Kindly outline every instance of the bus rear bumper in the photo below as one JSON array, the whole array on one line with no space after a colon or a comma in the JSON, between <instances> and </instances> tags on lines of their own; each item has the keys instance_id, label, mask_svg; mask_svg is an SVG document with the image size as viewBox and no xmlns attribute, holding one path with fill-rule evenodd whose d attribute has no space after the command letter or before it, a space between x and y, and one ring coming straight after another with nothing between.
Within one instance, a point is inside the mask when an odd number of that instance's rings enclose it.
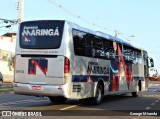
<instances>
[{"instance_id":1,"label":"bus rear bumper","mask_svg":"<svg viewBox=\"0 0 160 119\"><path fill-rule=\"evenodd\" d=\"M69 98L69 97L68 93L66 89L68 88L66 86L68 85L42 85L26 84L18 83L14 83L13 85L14 89L14 93L17 94L27 95L38 96L60 96L64 97Z\"/></svg>"}]
</instances>

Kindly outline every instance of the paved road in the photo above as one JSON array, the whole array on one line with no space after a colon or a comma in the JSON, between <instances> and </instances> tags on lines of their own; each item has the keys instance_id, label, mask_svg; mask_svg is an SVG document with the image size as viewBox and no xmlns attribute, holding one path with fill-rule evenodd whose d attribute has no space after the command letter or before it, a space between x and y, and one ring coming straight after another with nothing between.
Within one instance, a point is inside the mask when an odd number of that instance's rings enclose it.
<instances>
[{"instance_id":1,"label":"paved road","mask_svg":"<svg viewBox=\"0 0 160 119\"><path fill-rule=\"evenodd\" d=\"M106 116L112 116L118 114L118 116L120 116L119 112L123 112L125 114L130 114L130 112L125 113L127 112L125 110L133 111L137 110L139 112L144 111L148 111L159 110L160 112L160 83L150 82L148 91L141 93L139 97L137 98L131 97L131 95L119 96L106 96L103 101L101 105L86 105L80 104L78 100L68 100L67 104L62 104L56 105L58 104L52 104L47 97L44 98L40 97L28 96L18 95L12 94L0 95L0 110L57 110L57 112L55 111L47 111L48 116L49 115L54 115L56 112L56 115L76 115L78 116L82 114L87 115L96 115L100 112L102 117L103 113ZM61 113L60 109L61 110L65 110L69 111L65 113ZM70 110L74 110L75 111L70 111Z\"/></svg>"}]
</instances>

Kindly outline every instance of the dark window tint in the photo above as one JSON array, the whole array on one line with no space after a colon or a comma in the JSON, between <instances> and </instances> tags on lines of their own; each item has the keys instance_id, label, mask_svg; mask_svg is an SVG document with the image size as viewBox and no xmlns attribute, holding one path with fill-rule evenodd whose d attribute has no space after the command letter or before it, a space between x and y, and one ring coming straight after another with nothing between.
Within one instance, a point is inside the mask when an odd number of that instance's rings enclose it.
<instances>
[{"instance_id":1,"label":"dark window tint","mask_svg":"<svg viewBox=\"0 0 160 119\"><path fill-rule=\"evenodd\" d=\"M148 55L146 51L143 51L143 55L144 65L147 65L145 66L149 67L148 62Z\"/></svg>"},{"instance_id":2,"label":"dark window tint","mask_svg":"<svg viewBox=\"0 0 160 119\"><path fill-rule=\"evenodd\" d=\"M62 39L64 25L64 21L33 21L31 22L25 22L21 24L20 29L20 38L19 36L20 42L20 46L21 48L34 49L56 49L60 47Z\"/></svg>"},{"instance_id":3,"label":"dark window tint","mask_svg":"<svg viewBox=\"0 0 160 119\"><path fill-rule=\"evenodd\" d=\"M142 64L142 59L143 61L142 57L142 53L141 50L135 49L135 59L136 57L135 62L138 64Z\"/></svg>"},{"instance_id":4,"label":"dark window tint","mask_svg":"<svg viewBox=\"0 0 160 119\"><path fill-rule=\"evenodd\" d=\"M85 37L86 33L79 32L74 30L73 32L74 46L74 50L76 55L80 55L81 56L85 55L85 40L84 35Z\"/></svg>"},{"instance_id":5,"label":"dark window tint","mask_svg":"<svg viewBox=\"0 0 160 119\"><path fill-rule=\"evenodd\" d=\"M133 48L129 46L123 45L123 52L124 60L127 62L133 63L136 58L135 56L135 52L134 48Z\"/></svg>"},{"instance_id":6,"label":"dark window tint","mask_svg":"<svg viewBox=\"0 0 160 119\"><path fill-rule=\"evenodd\" d=\"M77 30L74 29L72 32L73 32L73 36L74 48L75 55L90 57L100 58L107 59L115 59L116 57L117 51L117 47L115 51L114 48L113 41L91 34Z\"/></svg>"},{"instance_id":7,"label":"dark window tint","mask_svg":"<svg viewBox=\"0 0 160 119\"><path fill-rule=\"evenodd\" d=\"M123 53L124 59L127 63L128 62L136 64L141 64L142 62L142 54L141 50L136 49L130 46L123 45Z\"/></svg>"}]
</instances>

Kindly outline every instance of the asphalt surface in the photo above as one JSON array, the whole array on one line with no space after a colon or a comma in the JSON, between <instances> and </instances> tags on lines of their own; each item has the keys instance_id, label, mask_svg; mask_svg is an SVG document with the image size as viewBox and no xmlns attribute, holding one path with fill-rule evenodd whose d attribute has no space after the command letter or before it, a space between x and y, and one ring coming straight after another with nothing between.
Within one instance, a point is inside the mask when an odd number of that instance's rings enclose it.
<instances>
[{"instance_id":1,"label":"asphalt surface","mask_svg":"<svg viewBox=\"0 0 160 119\"><path fill-rule=\"evenodd\" d=\"M152 112L156 112L160 113L160 83L154 82L150 82L148 90L140 94L139 97L133 97L130 95L123 95L108 96L104 97L102 104L98 105L86 105L82 104L77 100L68 100L66 104L57 104L51 103L49 99L46 97L39 97L29 96L10 94L1 94L0 97L0 109L1 111L6 110L19 110L38 111L42 112L42 114L49 116L64 116L64 118L71 116L70 118L72 118L72 116L106 116L112 116L112 118L114 118L113 116L125 116L125 118L131 117L129 116L132 112L136 113L147 112L151 113ZM152 118L158 118L157 116L151 115ZM131 116L132 118L133 119L137 119L137 115L135 118ZM63 114L62 112L63 109ZM139 115L138 118L140 117Z\"/></svg>"}]
</instances>

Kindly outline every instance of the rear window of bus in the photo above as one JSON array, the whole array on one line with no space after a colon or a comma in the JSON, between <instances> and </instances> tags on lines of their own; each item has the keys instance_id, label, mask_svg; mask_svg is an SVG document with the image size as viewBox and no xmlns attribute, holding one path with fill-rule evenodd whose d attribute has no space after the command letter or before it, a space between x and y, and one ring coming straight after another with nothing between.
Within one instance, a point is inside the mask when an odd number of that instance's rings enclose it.
<instances>
[{"instance_id":1,"label":"rear window of bus","mask_svg":"<svg viewBox=\"0 0 160 119\"><path fill-rule=\"evenodd\" d=\"M19 35L20 41L20 46L21 48L30 49L56 49L60 47L62 39L64 25L64 21L31 21L29 22L25 22L21 24L20 29L20 37Z\"/></svg>"}]
</instances>

